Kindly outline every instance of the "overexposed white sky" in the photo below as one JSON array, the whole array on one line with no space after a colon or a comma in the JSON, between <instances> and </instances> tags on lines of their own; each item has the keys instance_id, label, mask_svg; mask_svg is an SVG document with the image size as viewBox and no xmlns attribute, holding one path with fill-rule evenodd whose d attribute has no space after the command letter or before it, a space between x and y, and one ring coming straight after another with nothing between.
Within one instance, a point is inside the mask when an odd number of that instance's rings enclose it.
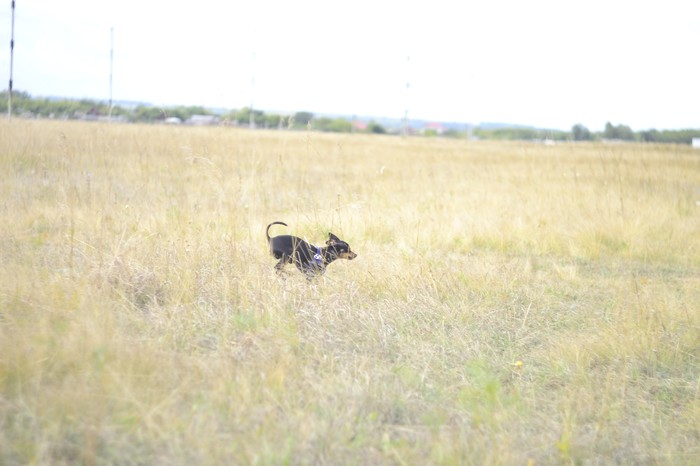
<instances>
[{"instance_id":1,"label":"overexposed white sky","mask_svg":"<svg viewBox=\"0 0 700 466\"><path fill-rule=\"evenodd\" d=\"M198 105L229 108L253 107L267 111L323 113L401 118L408 107L409 118L470 123L504 122L567 130L579 122L592 130L602 130L607 121L642 129L700 128L700 2L696 0L601 0L401 1L357 0L352 2L288 0L244 1L199 0L195 2L155 0L16 0L14 88L38 96L84 97L107 101L109 97L110 29L114 29L113 99L141 101L162 105ZM0 8L0 44L6 44L0 54L0 88L6 89L9 78L11 1Z\"/></svg>"}]
</instances>

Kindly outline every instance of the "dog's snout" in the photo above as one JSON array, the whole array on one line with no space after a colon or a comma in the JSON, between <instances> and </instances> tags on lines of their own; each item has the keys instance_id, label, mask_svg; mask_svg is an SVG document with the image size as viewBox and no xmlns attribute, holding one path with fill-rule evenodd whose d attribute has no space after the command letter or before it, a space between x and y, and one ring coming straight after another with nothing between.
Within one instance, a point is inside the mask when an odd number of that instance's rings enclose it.
<instances>
[{"instance_id":1,"label":"dog's snout","mask_svg":"<svg viewBox=\"0 0 700 466\"><path fill-rule=\"evenodd\" d=\"M351 251L345 251L347 252L343 252L338 255L338 258L349 260L351 260L357 257L357 254Z\"/></svg>"}]
</instances>

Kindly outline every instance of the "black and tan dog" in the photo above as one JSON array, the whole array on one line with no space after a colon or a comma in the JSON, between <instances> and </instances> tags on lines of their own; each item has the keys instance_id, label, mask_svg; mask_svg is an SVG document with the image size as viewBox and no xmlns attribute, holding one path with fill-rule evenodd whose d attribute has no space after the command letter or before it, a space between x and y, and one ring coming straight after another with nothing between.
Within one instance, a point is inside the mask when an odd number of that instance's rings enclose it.
<instances>
[{"instance_id":1,"label":"black and tan dog","mask_svg":"<svg viewBox=\"0 0 700 466\"><path fill-rule=\"evenodd\" d=\"M298 269L310 279L325 272L327 266L337 259L345 259L352 260L358 255L350 250L350 245L330 232L325 247L317 247L298 237L289 235L269 236L269 230L272 225L279 225L288 226L284 223L278 221L267 225L266 234L271 253L278 261L274 268L280 273L286 264L294 263Z\"/></svg>"}]
</instances>

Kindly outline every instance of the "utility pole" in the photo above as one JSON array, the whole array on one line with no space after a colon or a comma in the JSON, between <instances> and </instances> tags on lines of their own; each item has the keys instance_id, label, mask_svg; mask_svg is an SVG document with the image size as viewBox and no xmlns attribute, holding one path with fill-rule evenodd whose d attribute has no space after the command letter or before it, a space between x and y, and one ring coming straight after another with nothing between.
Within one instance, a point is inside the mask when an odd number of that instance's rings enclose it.
<instances>
[{"instance_id":1,"label":"utility pole","mask_svg":"<svg viewBox=\"0 0 700 466\"><path fill-rule=\"evenodd\" d=\"M14 44L14 28L15 6L15 0L12 0L11 3L12 12L11 27L10 58L10 75L9 79L8 108L8 120L11 120L12 116L12 110L13 88L13 66Z\"/></svg>"},{"instance_id":2,"label":"utility pole","mask_svg":"<svg viewBox=\"0 0 700 466\"><path fill-rule=\"evenodd\" d=\"M407 56L406 61L406 92L405 97L406 101L405 104L405 108L403 120L403 125L402 132L403 136L408 136L410 128L408 116L409 112L410 88L410 56Z\"/></svg>"},{"instance_id":3,"label":"utility pole","mask_svg":"<svg viewBox=\"0 0 700 466\"><path fill-rule=\"evenodd\" d=\"M249 129L255 129L254 106L255 77L255 51L252 55L251 70L251 102L249 110Z\"/></svg>"},{"instance_id":4,"label":"utility pole","mask_svg":"<svg viewBox=\"0 0 700 466\"><path fill-rule=\"evenodd\" d=\"M108 121L111 122L112 113L113 107L112 93L113 89L113 67L114 45L114 30L113 26L110 30L110 65L109 88L109 108Z\"/></svg>"}]
</instances>

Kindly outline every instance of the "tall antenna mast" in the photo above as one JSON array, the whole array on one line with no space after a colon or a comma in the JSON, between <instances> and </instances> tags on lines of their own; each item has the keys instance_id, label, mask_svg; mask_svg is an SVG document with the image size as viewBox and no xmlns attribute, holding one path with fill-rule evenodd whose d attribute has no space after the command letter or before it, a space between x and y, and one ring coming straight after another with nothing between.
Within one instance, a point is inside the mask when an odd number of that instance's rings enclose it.
<instances>
[{"instance_id":1,"label":"tall antenna mast","mask_svg":"<svg viewBox=\"0 0 700 466\"><path fill-rule=\"evenodd\" d=\"M405 99L406 97L405 106L405 110L403 120L403 126L402 133L405 137L409 132L409 123L408 116L409 110L408 105L409 107L409 101L410 83L409 76L410 56L406 56L406 92Z\"/></svg>"},{"instance_id":2,"label":"tall antenna mast","mask_svg":"<svg viewBox=\"0 0 700 466\"><path fill-rule=\"evenodd\" d=\"M111 123L112 112L113 108L112 92L113 90L113 67L114 45L114 30L113 26L110 30L110 66L109 89L109 109L108 119Z\"/></svg>"},{"instance_id":3,"label":"tall antenna mast","mask_svg":"<svg viewBox=\"0 0 700 466\"><path fill-rule=\"evenodd\" d=\"M11 51L10 64L9 91L8 96L8 120L11 120L12 116L12 110L13 88L13 66L14 44L14 28L15 6L15 0L12 0L11 3L12 12L11 27L11 38L10 47Z\"/></svg>"},{"instance_id":4,"label":"tall antenna mast","mask_svg":"<svg viewBox=\"0 0 700 466\"><path fill-rule=\"evenodd\" d=\"M249 111L249 129L255 129L254 108L254 100L255 78L255 52L252 53L251 72L251 101Z\"/></svg>"}]
</instances>

